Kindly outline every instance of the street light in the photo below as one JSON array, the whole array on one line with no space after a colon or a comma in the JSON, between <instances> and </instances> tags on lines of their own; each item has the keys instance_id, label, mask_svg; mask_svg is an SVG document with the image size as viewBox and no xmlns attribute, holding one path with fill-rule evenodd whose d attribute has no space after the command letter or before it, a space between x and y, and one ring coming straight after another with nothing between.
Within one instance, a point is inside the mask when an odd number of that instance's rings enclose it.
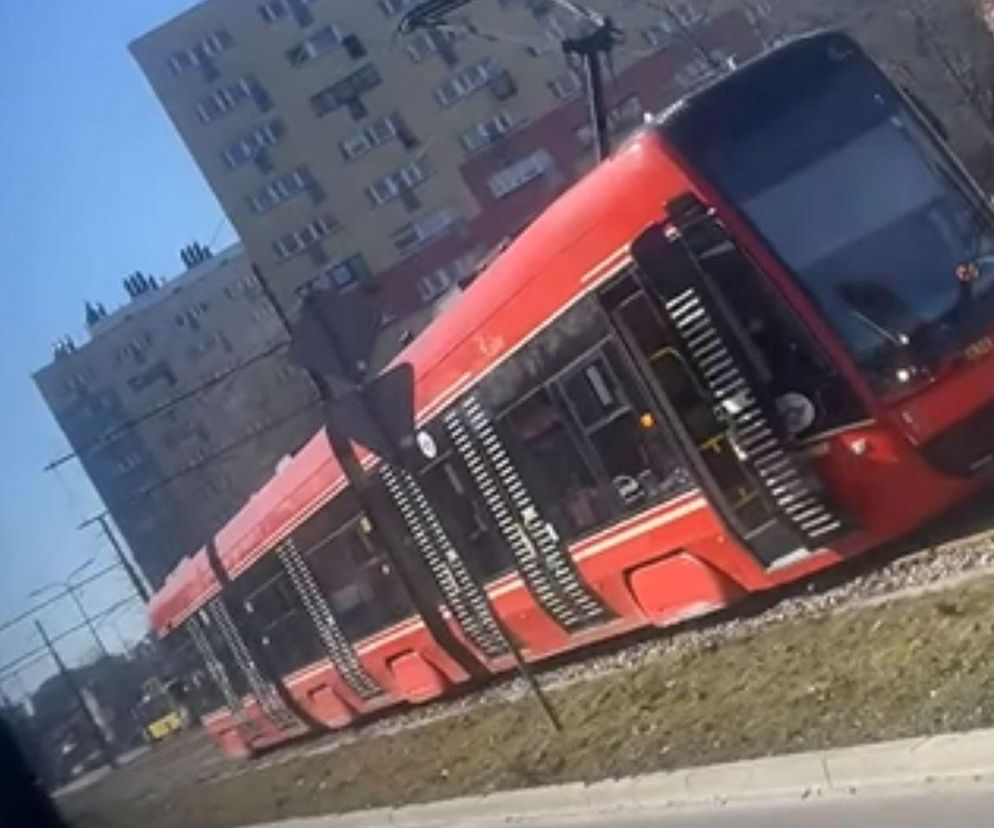
<instances>
[{"instance_id":1,"label":"street light","mask_svg":"<svg viewBox=\"0 0 994 828\"><path fill-rule=\"evenodd\" d=\"M28 596L35 599L45 592L54 589L62 590L61 594L66 595L71 598L84 622L92 635L104 657L109 657L109 653L98 633L95 625L86 610L78 593L79 586L72 581L95 562L96 558L92 557L74 569L65 580L48 583L31 591Z\"/></svg>"}]
</instances>

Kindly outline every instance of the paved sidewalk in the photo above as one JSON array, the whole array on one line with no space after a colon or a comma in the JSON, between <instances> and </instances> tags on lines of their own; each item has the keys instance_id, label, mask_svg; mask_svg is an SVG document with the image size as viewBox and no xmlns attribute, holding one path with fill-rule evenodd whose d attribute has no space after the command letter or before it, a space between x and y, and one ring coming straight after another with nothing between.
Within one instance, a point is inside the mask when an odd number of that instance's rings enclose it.
<instances>
[{"instance_id":1,"label":"paved sidewalk","mask_svg":"<svg viewBox=\"0 0 994 828\"><path fill-rule=\"evenodd\" d=\"M994 777L994 729L898 741L836 750L774 757L603 782L542 787L391 809L378 809L350 814L289 820L255 828L368 828L399 825L403 828L441 828L458 822L460 826L497 825L513 821L518 824L572 815L627 814L650 808L689 806L777 798L808 797L815 793L854 792L874 788L897 788L927 783Z\"/></svg>"}]
</instances>

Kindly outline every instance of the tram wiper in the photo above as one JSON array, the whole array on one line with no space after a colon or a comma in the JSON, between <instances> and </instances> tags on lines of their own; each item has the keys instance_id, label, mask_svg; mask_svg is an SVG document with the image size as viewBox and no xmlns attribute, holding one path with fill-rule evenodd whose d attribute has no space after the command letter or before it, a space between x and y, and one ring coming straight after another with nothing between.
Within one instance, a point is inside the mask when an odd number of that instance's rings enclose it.
<instances>
[{"instance_id":1,"label":"tram wiper","mask_svg":"<svg viewBox=\"0 0 994 828\"><path fill-rule=\"evenodd\" d=\"M861 311L857 309L847 305L847 308L852 316L886 340L899 347L907 347L911 341L909 336L902 332L896 332L891 330L873 319Z\"/></svg>"},{"instance_id":2,"label":"tram wiper","mask_svg":"<svg viewBox=\"0 0 994 828\"><path fill-rule=\"evenodd\" d=\"M902 320L913 324L914 317L901 298L894 293L888 286L873 282L851 282L840 285L837 292L851 315L883 339L900 348L907 348L911 343L911 337L900 328L910 329L914 324L892 325L889 320Z\"/></svg>"}]
</instances>

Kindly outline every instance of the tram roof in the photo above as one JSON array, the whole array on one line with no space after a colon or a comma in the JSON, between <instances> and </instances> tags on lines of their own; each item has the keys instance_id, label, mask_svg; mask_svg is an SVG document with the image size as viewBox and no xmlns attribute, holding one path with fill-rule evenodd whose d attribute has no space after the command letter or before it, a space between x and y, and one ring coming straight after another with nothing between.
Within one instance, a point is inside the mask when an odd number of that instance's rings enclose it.
<instances>
[{"instance_id":1,"label":"tram roof","mask_svg":"<svg viewBox=\"0 0 994 828\"><path fill-rule=\"evenodd\" d=\"M208 560L206 550L201 549L191 556L184 558L168 577L165 583L150 599L147 609L148 617L153 631L160 637L164 636L184 621L219 591L220 585L212 570Z\"/></svg>"}]
</instances>

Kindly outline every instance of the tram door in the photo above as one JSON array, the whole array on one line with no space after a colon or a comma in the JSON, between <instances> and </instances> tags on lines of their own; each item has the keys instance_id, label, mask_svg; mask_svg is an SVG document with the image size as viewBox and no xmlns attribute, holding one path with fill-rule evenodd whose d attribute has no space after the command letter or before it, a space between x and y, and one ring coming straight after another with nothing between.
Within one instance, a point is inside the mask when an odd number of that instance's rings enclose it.
<instances>
[{"instance_id":1,"label":"tram door","mask_svg":"<svg viewBox=\"0 0 994 828\"><path fill-rule=\"evenodd\" d=\"M791 448L779 414L762 375L763 367L749 350L747 336L737 327L734 313L715 289L687 237L670 227L654 226L632 245L635 262L627 293L607 298L609 312L676 434L701 485L732 532L766 567L795 558L817 548L844 528L844 521L823 499L814 479ZM726 237L716 239L712 250L697 251L702 258L724 255L734 248Z\"/></svg>"},{"instance_id":2,"label":"tram door","mask_svg":"<svg viewBox=\"0 0 994 828\"><path fill-rule=\"evenodd\" d=\"M234 717L241 733L249 745L264 735L256 722L246 714L244 702L245 697L254 698L270 723L277 729L291 733L301 732L307 726L286 705L277 690L263 672L234 621L224 601L219 597L211 600L198 614L189 628L196 646L207 665L209 671L221 690L227 707Z\"/></svg>"}]
</instances>

